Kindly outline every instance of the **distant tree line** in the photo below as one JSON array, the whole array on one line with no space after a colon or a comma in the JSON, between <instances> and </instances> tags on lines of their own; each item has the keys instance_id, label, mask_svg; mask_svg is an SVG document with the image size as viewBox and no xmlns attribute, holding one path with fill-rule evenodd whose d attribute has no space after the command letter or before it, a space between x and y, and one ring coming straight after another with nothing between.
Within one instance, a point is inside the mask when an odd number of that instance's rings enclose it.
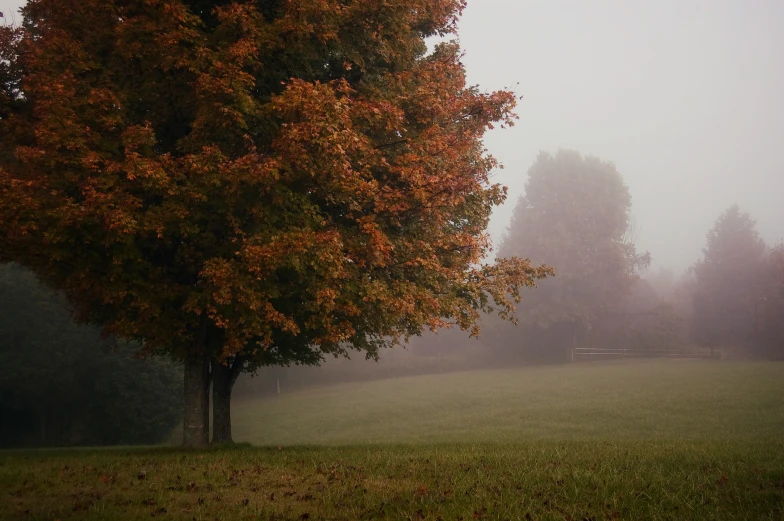
<instances>
[{"instance_id":1,"label":"distant tree line","mask_svg":"<svg viewBox=\"0 0 784 521\"><path fill-rule=\"evenodd\" d=\"M524 194L518 201L507 234L500 247L499 255L525 255L554 267L557 276L540 282L517 309L521 328L514 329L494 321L486 336L488 349L502 351L525 361L557 361L568 359L570 349L579 346L605 346L654 352L702 349L732 355L784 358L784 245L768 247L756 232L754 219L734 205L723 213L708 233L703 255L679 281L668 271L644 274L651 261L650 254L636 252L634 223L631 217L631 198L621 176L612 164L571 151L562 150L554 154L542 153L531 167Z\"/></svg>"},{"instance_id":2,"label":"distant tree line","mask_svg":"<svg viewBox=\"0 0 784 521\"><path fill-rule=\"evenodd\" d=\"M141 360L134 357L140 346L110 339L101 339L99 328L74 324L63 297L41 284L31 272L17 265L0 265L0 447L21 446L49 446L158 443L168 438L182 416L181 368L164 359Z\"/></svg>"}]
</instances>

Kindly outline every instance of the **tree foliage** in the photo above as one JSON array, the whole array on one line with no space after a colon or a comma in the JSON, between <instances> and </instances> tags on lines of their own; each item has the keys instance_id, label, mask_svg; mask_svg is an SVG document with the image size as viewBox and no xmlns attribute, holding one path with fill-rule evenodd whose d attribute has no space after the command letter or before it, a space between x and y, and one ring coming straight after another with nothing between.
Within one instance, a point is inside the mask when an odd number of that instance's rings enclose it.
<instances>
[{"instance_id":1,"label":"tree foliage","mask_svg":"<svg viewBox=\"0 0 784 521\"><path fill-rule=\"evenodd\" d=\"M766 247L756 231L755 222L748 213L742 213L737 205L731 207L721 214L707 235L707 243L703 251L703 258L694 265L695 283L693 298L693 317L692 330L695 340L705 345L734 347L747 346L753 340L755 317L760 308L762 273Z\"/></svg>"},{"instance_id":2,"label":"tree foliage","mask_svg":"<svg viewBox=\"0 0 784 521\"><path fill-rule=\"evenodd\" d=\"M638 254L633 241L634 227L630 213L631 197L622 177L613 164L569 150L560 150L554 154L542 151L529 170L524 193L517 202L508 230L499 250L501 256L525 254L535 262L554 266L557 276L542 282L519 309L517 315L524 327L516 331L497 323L490 333L494 343L520 352L518 356L526 361L562 361L571 359L571 347L588 343L588 332L609 314L618 310L622 305L641 269L650 263L649 254Z\"/></svg>"},{"instance_id":3,"label":"tree foliage","mask_svg":"<svg viewBox=\"0 0 784 521\"><path fill-rule=\"evenodd\" d=\"M648 266L650 255L637 253L634 243L626 239L630 224L631 197L622 177L613 164L572 151L561 150L554 154L542 152L529 170L524 194L518 201L506 236L499 251L500 255L525 254L536 262L543 262L554 267L558 276L543 282L523 307L523 319L526 323L543 327L565 322L590 324L601 314L617 307L635 279L640 268Z\"/></svg>"},{"instance_id":4,"label":"tree foliage","mask_svg":"<svg viewBox=\"0 0 784 521\"><path fill-rule=\"evenodd\" d=\"M179 388L180 373L171 362L156 359L140 360L133 356L139 346L100 339L100 329L76 325L69 315L63 297L46 288L28 271L16 265L0 265L0 338L0 409L3 427L0 431L2 445L43 445L156 443L167 437L180 417L181 395Z\"/></svg>"},{"instance_id":5,"label":"tree foliage","mask_svg":"<svg viewBox=\"0 0 784 521\"><path fill-rule=\"evenodd\" d=\"M673 352L683 348L686 338L684 318L679 314L671 304L662 301L645 313L627 315L621 320L622 328L621 334L611 339L613 346L661 354L661 352Z\"/></svg>"},{"instance_id":6,"label":"tree foliage","mask_svg":"<svg viewBox=\"0 0 784 521\"><path fill-rule=\"evenodd\" d=\"M442 43L428 55L425 37L453 34L462 0L291 0L287 1L127 0L30 0L22 29L2 32L0 55L5 61L0 99L0 188L1 258L28 265L47 283L64 292L79 320L102 324L106 334L143 341L145 350L187 360L186 379L205 359L222 372L229 391L237 372L271 364L318 363L325 354L340 355L353 348L374 356L379 348L421 331L453 324L475 332L480 310L510 314L522 288L548 273L523 259L499 259L495 265L480 264L490 245L485 230L492 207L504 201L505 190L487 179L497 162L482 149L481 136L493 124L512 124L515 99L510 92L483 93L467 85L457 43ZM201 415L203 403L185 414Z\"/></svg>"}]
</instances>

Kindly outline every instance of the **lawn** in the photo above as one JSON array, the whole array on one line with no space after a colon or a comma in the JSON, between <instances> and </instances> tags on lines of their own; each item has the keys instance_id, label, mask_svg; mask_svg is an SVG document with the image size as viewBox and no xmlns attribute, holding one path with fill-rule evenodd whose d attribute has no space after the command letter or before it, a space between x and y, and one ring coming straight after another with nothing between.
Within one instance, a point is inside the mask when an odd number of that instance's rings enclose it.
<instances>
[{"instance_id":1,"label":"lawn","mask_svg":"<svg viewBox=\"0 0 784 521\"><path fill-rule=\"evenodd\" d=\"M115 449L0 452L0 519L262 519L266 520L457 519L784 519L784 364L711 361L639 361L471 372L336 386L235 403L236 438L258 445L198 452L172 449Z\"/></svg>"},{"instance_id":2,"label":"lawn","mask_svg":"<svg viewBox=\"0 0 784 521\"><path fill-rule=\"evenodd\" d=\"M586 363L399 378L366 383L338 385L279 395L274 398L236 402L233 409L236 439L258 445L330 445L394 443L514 443L547 440L639 441L644 440L712 440L765 441L784 436L784 363L738 362L711 360L639 360L598 363Z\"/></svg>"}]
</instances>

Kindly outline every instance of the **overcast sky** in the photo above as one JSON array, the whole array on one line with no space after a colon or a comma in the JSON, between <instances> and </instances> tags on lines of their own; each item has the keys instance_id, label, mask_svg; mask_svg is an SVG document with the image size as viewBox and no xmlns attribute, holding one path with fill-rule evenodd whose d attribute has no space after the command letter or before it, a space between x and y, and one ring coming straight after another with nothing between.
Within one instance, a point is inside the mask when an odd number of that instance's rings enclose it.
<instances>
[{"instance_id":1,"label":"overcast sky","mask_svg":"<svg viewBox=\"0 0 784 521\"><path fill-rule=\"evenodd\" d=\"M17 22L19 19L18 10L22 5L26 4L26 0L0 0L0 10L4 15L3 21L9 22L9 13L17 18ZM4 23L2 20L0 23Z\"/></svg>"},{"instance_id":2,"label":"overcast sky","mask_svg":"<svg viewBox=\"0 0 784 521\"><path fill-rule=\"evenodd\" d=\"M770 243L784 240L784 33L784 0L469 0L459 31L470 82L488 90L511 87L524 97L518 108L520 119L515 128L491 132L485 146L507 167L493 178L510 187L510 199L494 214L490 229L496 242L501 238L525 181L526 172L539 150L570 148L614 162L630 187L634 214L640 229L638 248L652 252L654 267L663 266L682 271L700 257L706 233L722 210L736 203L756 218L761 236ZM0 11L13 10L25 2L21 0L0 0Z\"/></svg>"},{"instance_id":3,"label":"overcast sky","mask_svg":"<svg viewBox=\"0 0 784 521\"><path fill-rule=\"evenodd\" d=\"M722 211L735 202L757 219L759 232L770 243L784 238L784 0L657 0L653 1L545 0L470 0L459 30L470 82L491 90L519 84L515 90L524 97L518 108L520 119L514 129L494 131L486 140L487 148L507 166L495 179L511 188L508 203L494 214L490 229L496 239L502 235L525 181L526 172L539 150L570 148L614 162L630 187L634 214L640 228L638 248L651 251L654 265L683 270L700 257L707 231Z\"/></svg>"}]
</instances>

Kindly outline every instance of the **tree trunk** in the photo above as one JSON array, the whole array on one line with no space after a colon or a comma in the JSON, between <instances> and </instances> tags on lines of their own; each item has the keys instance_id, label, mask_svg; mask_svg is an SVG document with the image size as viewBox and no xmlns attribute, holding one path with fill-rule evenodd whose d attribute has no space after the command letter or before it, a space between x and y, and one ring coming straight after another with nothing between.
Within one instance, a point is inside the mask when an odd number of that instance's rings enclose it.
<instances>
[{"instance_id":1,"label":"tree trunk","mask_svg":"<svg viewBox=\"0 0 784 521\"><path fill-rule=\"evenodd\" d=\"M244 361L240 358L236 358L232 361L228 361L224 363L217 362L213 362L213 436L212 443L225 444L233 443L231 424L231 396L234 385L242 369Z\"/></svg>"},{"instance_id":2,"label":"tree trunk","mask_svg":"<svg viewBox=\"0 0 784 521\"><path fill-rule=\"evenodd\" d=\"M40 430L41 439L40 440L41 446L46 446L47 442L47 413L45 408L42 408L40 416L41 422L41 432Z\"/></svg>"},{"instance_id":3,"label":"tree trunk","mask_svg":"<svg viewBox=\"0 0 784 521\"><path fill-rule=\"evenodd\" d=\"M184 365L184 415L183 446L188 447L205 447L209 441L209 394L204 390L209 388L209 360L203 355L195 355L186 359Z\"/></svg>"},{"instance_id":4,"label":"tree trunk","mask_svg":"<svg viewBox=\"0 0 784 521\"><path fill-rule=\"evenodd\" d=\"M206 362L207 368L207 378L202 391L204 396L203 399L205 404L203 413L204 415L203 434L206 441L205 443L209 443L210 437L210 402L212 369L209 361Z\"/></svg>"}]
</instances>

